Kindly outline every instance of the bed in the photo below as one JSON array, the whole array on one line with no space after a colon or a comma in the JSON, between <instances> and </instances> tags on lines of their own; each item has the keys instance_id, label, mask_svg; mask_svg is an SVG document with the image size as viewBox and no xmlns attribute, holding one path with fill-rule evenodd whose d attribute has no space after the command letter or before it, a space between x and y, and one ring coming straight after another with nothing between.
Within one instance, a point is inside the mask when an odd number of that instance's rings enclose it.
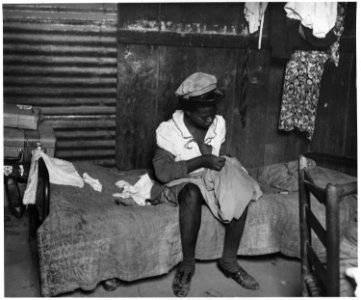
<instances>
[{"instance_id":1,"label":"bed","mask_svg":"<svg viewBox=\"0 0 361 300\"><path fill-rule=\"evenodd\" d=\"M73 162L80 175L86 172L93 177L99 179L103 186L102 192L95 191L87 184L82 188L49 184L45 165L39 160L39 180L36 204L30 207L30 235L36 239L42 297L54 296L73 291L79 288L86 291L92 290L102 281L115 278L125 281L129 281L156 276L167 273L182 260L182 255L178 219L178 208L165 203L145 206L130 205L128 206L116 204L113 194L120 191L114 183L121 179L133 184L146 170L119 171L115 169L102 167L88 162ZM264 194L258 201L251 202L243 235L238 252L239 255L250 256L279 253L296 258L300 257L297 160L249 170L250 174L259 182ZM223 245L224 227L213 216L205 205L202 212L202 222L196 248L196 258L200 260L212 260L220 257ZM340 221L341 237L345 234L349 221L357 216L357 203L355 195L350 195L342 203L340 209ZM325 184L330 180L339 183L353 181L356 177L318 166L314 163L312 170L315 177ZM315 202L316 210L322 217L325 208ZM322 246L315 244L316 251L322 255Z\"/></svg>"}]
</instances>

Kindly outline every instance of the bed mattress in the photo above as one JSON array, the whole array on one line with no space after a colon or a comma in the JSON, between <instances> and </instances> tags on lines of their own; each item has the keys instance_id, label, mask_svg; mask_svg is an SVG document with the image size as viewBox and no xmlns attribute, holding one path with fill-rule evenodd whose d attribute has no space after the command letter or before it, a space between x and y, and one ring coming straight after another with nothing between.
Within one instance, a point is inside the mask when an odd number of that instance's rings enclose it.
<instances>
[{"instance_id":1,"label":"bed mattress","mask_svg":"<svg viewBox=\"0 0 361 300\"><path fill-rule=\"evenodd\" d=\"M168 272L181 261L182 256L178 218L178 208L165 203L154 206L125 206L116 204L112 195L120 191L115 184L120 179L133 183L147 170L136 170L125 172L105 168L89 163L80 162L74 164L80 175L85 172L102 183L102 192L95 191L87 184L82 188L56 185L52 184L50 188L50 213L38 230L37 237L41 283L41 292L43 296L53 296L80 288L84 290L92 290L103 280L114 278L129 281L160 275ZM245 228L238 252L239 255L261 255L280 252L285 255L299 258L298 191L280 194L269 188L258 201L252 201L249 207ZM213 217L209 209L205 205L202 212L202 220L196 250L196 258L200 260L209 260L219 258L223 250L224 226ZM354 216L357 206L356 197L350 196L341 204L341 230L346 227L348 220ZM319 204L315 203L320 214L324 214L324 208ZM321 246L318 251L322 252Z\"/></svg>"}]
</instances>

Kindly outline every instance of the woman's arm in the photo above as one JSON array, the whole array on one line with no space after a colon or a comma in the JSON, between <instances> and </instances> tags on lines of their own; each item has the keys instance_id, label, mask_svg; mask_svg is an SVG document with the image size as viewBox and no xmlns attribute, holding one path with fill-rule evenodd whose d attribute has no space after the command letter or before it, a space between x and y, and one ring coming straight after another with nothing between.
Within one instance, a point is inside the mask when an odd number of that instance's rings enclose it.
<instances>
[{"instance_id":1,"label":"woman's arm","mask_svg":"<svg viewBox=\"0 0 361 300\"><path fill-rule=\"evenodd\" d=\"M176 179L187 177L189 173L200 168L208 168L219 171L223 167L225 162L225 158L216 156L209 154L204 155L193 158L189 160L176 162L174 156L170 153L160 148L157 148L155 155L153 159L153 164L155 172L156 177L162 182L166 183Z\"/></svg>"},{"instance_id":2,"label":"woman's arm","mask_svg":"<svg viewBox=\"0 0 361 300\"><path fill-rule=\"evenodd\" d=\"M153 165L156 177L160 182L166 183L176 179L182 178L186 177L188 173L187 170L187 166L185 161L181 161L177 162L175 161L175 157L169 152L162 149L158 147L153 158Z\"/></svg>"}]
</instances>

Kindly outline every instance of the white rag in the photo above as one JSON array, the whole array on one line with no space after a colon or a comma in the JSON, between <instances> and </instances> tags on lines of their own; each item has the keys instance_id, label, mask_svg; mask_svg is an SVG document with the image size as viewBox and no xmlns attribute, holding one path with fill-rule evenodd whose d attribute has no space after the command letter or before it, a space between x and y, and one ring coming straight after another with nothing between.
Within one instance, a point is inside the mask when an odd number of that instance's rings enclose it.
<instances>
[{"instance_id":1,"label":"white rag","mask_svg":"<svg viewBox=\"0 0 361 300\"><path fill-rule=\"evenodd\" d=\"M56 158L50 157L44 153L41 149L36 149L32 151L31 164L26 188L24 193L23 202L24 205L35 204L36 199L36 195L38 180L38 159L43 158L49 174L50 183L62 185L67 185L74 186L83 188L84 184L83 180L78 173L73 164L67 161Z\"/></svg>"},{"instance_id":2,"label":"white rag","mask_svg":"<svg viewBox=\"0 0 361 300\"><path fill-rule=\"evenodd\" d=\"M101 192L102 190L102 185L98 179L92 177L87 173L83 173L83 178L84 182L88 184L96 191Z\"/></svg>"},{"instance_id":3,"label":"white rag","mask_svg":"<svg viewBox=\"0 0 361 300\"><path fill-rule=\"evenodd\" d=\"M346 269L346 271L345 272L347 276L354 279L356 284L356 288L354 292L354 296L357 297L361 296L359 289L358 283L360 280L361 276L361 272L359 268L357 267L353 267Z\"/></svg>"},{"instance_id":4,"label":"white rag","mask_svg":"<svg viewBox=\"0 0 361 300\"><path fill-rule=\"evenodd\" d=\"M126 181L122 180L116 181L115 185L121 189L122 189L122 192L113 194L114 197L118 197L126 199L128 198L132 198L137 204L141 206L145 206L147 204L145 200L150 199L151 195L151 190L153 186L154 182L149 176L148 174L143 174L145 175L141 175L140 179L133 185L132 185Z\"/></svg>"}]
</instances>

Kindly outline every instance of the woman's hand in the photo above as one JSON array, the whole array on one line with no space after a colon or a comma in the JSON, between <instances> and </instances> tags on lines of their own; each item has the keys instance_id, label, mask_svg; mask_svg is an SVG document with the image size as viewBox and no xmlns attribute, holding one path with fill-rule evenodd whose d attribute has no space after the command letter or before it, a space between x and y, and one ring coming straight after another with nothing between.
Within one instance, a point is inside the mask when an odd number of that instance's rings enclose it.
<instances>
[{"instance_id":1,"label":"woman's hand","mask_svg":"<svg viewBox=\"0 0 361 300\"><path fill-rule=\"evenodd\" d=\"M219 171L224 167L226 159L223 157L216 156L211 154L207 154L202 156L203 160L204 158L204 166L207 168L214 170Z\"/></svg>"},{"instance_id":2,"label":"woman's hand","mask_svg":"<svg viewBox=\"0 0 361 300\"><path fill-rule=\"evenodd\" d=\"M225 163L225 157L221 157L210 154L204 154L204 155L196 157L186 161L187 168L187 172L189 173L200 168L206 168L218 171L220 171L223 167Z\"/></svg>"}]
</instances>

